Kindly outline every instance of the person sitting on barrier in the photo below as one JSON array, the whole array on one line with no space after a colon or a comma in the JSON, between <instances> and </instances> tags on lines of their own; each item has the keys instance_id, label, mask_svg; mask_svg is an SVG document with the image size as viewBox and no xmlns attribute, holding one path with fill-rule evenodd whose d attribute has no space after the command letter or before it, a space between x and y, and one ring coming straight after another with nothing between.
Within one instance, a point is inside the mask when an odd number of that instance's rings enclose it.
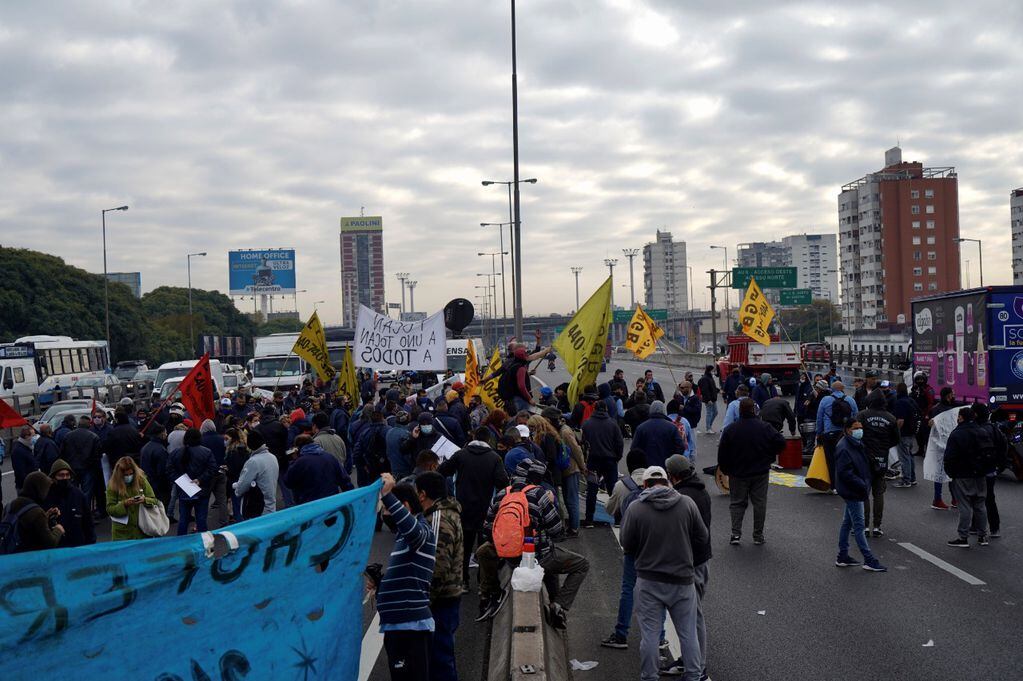
<instances>
[{"instance_id":1,"label":"person sitting on barrier","mask_svg":"<svg viewBox=\"0 0 1023 681\"><path fill-rule=\"evenodd\" d=\"M521 557L524 536L533 536L537 563L545 570L544 582L551 600L548 617L552 626L563 629L567 627L567 614L589 569L589 563L584 557L555 545L552 540L563 536L564 528L552 494L540 486L547 468L541 461L523 460L517 466L510 486L497 493L490 507L483 529L487 542L478 548L476 554L479 565L480 595L480 614L476 621L480 622L495 616L502 607L508 596L507 589L501 587L498 576L501 560L515 561ZM523 528L521 510L522 504L528 504L528 525ZM564 584L559 584L559 575L567 575Z\"/></svg>"}]
</instances>

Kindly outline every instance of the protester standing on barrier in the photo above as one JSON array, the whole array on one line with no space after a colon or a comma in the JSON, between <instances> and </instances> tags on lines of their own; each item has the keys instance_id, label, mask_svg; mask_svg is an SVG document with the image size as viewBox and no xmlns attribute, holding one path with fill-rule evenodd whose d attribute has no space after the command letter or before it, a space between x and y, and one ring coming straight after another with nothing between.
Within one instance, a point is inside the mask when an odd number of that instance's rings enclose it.
<instances>
[{"instance_id":1,"label":"protester standing on barrier","mask_svg":"<svg viewBox=\"0 0 1023 681\"><path fill-rule=\"evenodd\" d=\"M861 422L851 417L847 421L843 436L836 448L835 479L834 483L838 494L845 500L845 508L838 538L838 553L835 563L836 567L853 567L861 564L849 556L849 535L851 531L864 560L862 566L865 571L886 572L887 568L881 564L873 554L868 543L865 532L864 507L871 486L871 466L868 453L863 443L864 432Z\"/></svg>"},{"instance_id":2,"label":"protester standing on barrier","mask_svg":"<svg viewBox=\"0 0 1023 681\"><path fill-rule=\"evenodd\" d=\"M670 615L681 645L685 680L698 681L702 675L703 663L697 632L698 602L694 571L694 546L709 542L709 534L692 499L680 494L670 487L667 475L663 468L654 466L645 469L643 476L644 490L626 512L622 522L621 541L624 551L633 557L637 573L636 588L636 612L641 632L640 656L642 681L654 681L659 678L659 647L666 610Z\"/></svg>"},{"instance_id":3,"label":"protester standing on barrier","mask_svg":"<svg viewBox=\"0 0 1023 681\"><path fill-rule=\"evenodd\" d=\"M997 468L997 455L995 442L990 430L977 423L975 411L968 407L958 409L958 425L948 437L944 454L944 468L951 480L950 487L959 507L958 536L946 543L951 547L969 548L968 537L971 531L977 534L979 546L988 546L986 500L987 490L986 476Z\"/></svg>"},{"instance_id":4,"label":"protester standing on barrier","mask_svg":"<svg viewBox=\"0 0 1023 681\"><path fill-rule=\"evenodd\" d=\"M139 526L140 506L155 507L158 501L152 488L145 475L130 456L124 456L115 463L111 472L111 477L106 490L106 511L111 519L111 539L115 541L147 538Z\"/></svg>"},{"instance_id":5,"label":"protester standing on barrier","mask_svg":"<svg viewBox=\"0 0 1023 681\"><path fill-rule=\"evenodd\" d=\"M871 537L877 538L884 535L882 528L884 508L884 496L886 489L886 479L889 468L889 453L892 447L898 447L901 438L896 418L886 410L886 398L878 388L864 398L865 409L856 416L863 428L863 443L870 463L871 479L869 494L873 502L871 515L871 505L869 500L865 500L864 507L865 525Z\"/></svg>"},{"instance_id":6,"label":"protester standing on barrier","mask_svg":"<svg viewBox=\"0 0 1023 681\"><path fill-rule=\"evenodd\" d=\"M816 416L816 425L817 443L823 446L833 494L835 487L835 451L838 441L842 438L844 433L843 428L848 419L856 416L858 409L854 400L845 394L843 382L836 380L831 383L831 394L824 397L819 404Z\"/></svg>"},{"instance_id":7,"label":"protester standing on barrier","mask_svg":"<svg viewBox=\"0 0 1023 681\"><path fill-rule=\"evenodd\" d=\"M752 501L753 509L753 544L762 545L765 541L764 531L771 464L786 445L782 435L756 416L755 402L749 398L743 398L739 403L740 419L722 432L718 450L718 465L721 472L729 477L731 527L730 544L738 545L741 540L743 521L747 507Z\"/></svg>"},{"instance_id":8,"label":"protester standing on barrier","mask_svg":"<svg viewBox=\"0 0 1023 681\"><path fill-rule=\"evenodd\" d=\"M376 595L376 606L392 681L430 681L430 642L435 625L430 605L430 593L435 563L436 538L430 526L423 517L416 489L409 485L396 485L393 477L387 472L380 476L382 481L381 496L386 522L396 533L394 549Z\"/></svg>"}]
</instances>

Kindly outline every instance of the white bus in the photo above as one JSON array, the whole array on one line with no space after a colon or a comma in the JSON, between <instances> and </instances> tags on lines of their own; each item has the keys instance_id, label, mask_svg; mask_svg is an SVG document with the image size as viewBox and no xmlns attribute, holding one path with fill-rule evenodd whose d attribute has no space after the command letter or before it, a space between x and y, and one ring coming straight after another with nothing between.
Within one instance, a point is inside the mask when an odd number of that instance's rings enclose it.
<instances>
[{"instance_id":1,"label":"white bus","mask_svg":"<svg viewBox=\"0 0 1023 681\"><path fill-rule=\"evenodd\" d=\"M19 337L14 343L0 345L0 396L12 404L17 396L22 413L31 413L34 402L38 401L38 405L47 405L53 402L56 391L73 387L81 378L101 376L109 371L109 355L106 341L78 341L66 336L40 336Z\"/></svg>"}]
</instances>

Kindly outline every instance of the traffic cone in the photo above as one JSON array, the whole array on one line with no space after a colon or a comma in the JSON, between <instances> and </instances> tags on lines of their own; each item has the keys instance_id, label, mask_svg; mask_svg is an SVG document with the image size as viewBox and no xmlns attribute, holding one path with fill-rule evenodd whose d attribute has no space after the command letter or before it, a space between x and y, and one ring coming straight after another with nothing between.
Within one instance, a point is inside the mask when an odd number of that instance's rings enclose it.
<instances>
[{"instance_id":1,"label":"traffic cone","mask_svg":"<svg viewBox=\"0 0 1023 681\"><path fill-rule=\"evenodd\" d=\"M822 445L818 445L815 449L805 480L806 484L813 489L823 492L829 491L831 487L831 481L827 465L824 449Z\"/></svg>"}]
</instances>

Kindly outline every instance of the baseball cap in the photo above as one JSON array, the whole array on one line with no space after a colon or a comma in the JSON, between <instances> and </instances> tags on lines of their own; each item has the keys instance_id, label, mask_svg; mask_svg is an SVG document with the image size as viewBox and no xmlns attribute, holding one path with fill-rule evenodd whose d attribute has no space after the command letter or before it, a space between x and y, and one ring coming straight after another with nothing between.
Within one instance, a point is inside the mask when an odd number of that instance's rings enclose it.
<instances>
[{"instance_id":1,"label":"baseball cap","mask_svg":"<svg viewBox=\"0 0 1023 681\"><path fill-rule=\"evenodd\" d=\"M530 437L530 432L529 427L523 424L518 424L516 428L522 438L526 438Z\"/></svg>"},{"instance_id":2,"label":"baseball cap","mask_svg":"<svg viewBox=\"0 0 1023 681\"><path fill-rule=\"evenodd\" d=\"M666 460L665 465L666 472L673 477L683 479L687 478L692 474L694 467L690 459L680 454L676 454L671 456Z\"/></svg>"},{"instance_id":3,"label":"baseball cap","mask_svg":"<svg viewBox=\"0 0 1023 681\"><path fill-rule=\"evenodd\" d=\"M232 404L231 400L229 398L225 397L220 400L220 404L223 406L231 406Z\"/></svg>"},{"instance_id":4,"label":"baseball cap","mask_svg":"<svg viewBox=\"0 0 1023 681\"><path fill-rule=\"evenodd\" d=\"M644 483L650 480L656 479L659 480L667 480L667 474L663 468L659 466L650 466L645 469L642 480Z\"/></svg>"},{"instance_id":5,"label":"baseball cap","mask_svg":"<svg viewBox=\"0 0 1023 681\"><path fill-rule=\"evenodd\" d=\"M456 391L462 390L465 386L463 382L461 381L457 381L452 384L451 383L451 388Z\"/></svg>"}]
</instances>

